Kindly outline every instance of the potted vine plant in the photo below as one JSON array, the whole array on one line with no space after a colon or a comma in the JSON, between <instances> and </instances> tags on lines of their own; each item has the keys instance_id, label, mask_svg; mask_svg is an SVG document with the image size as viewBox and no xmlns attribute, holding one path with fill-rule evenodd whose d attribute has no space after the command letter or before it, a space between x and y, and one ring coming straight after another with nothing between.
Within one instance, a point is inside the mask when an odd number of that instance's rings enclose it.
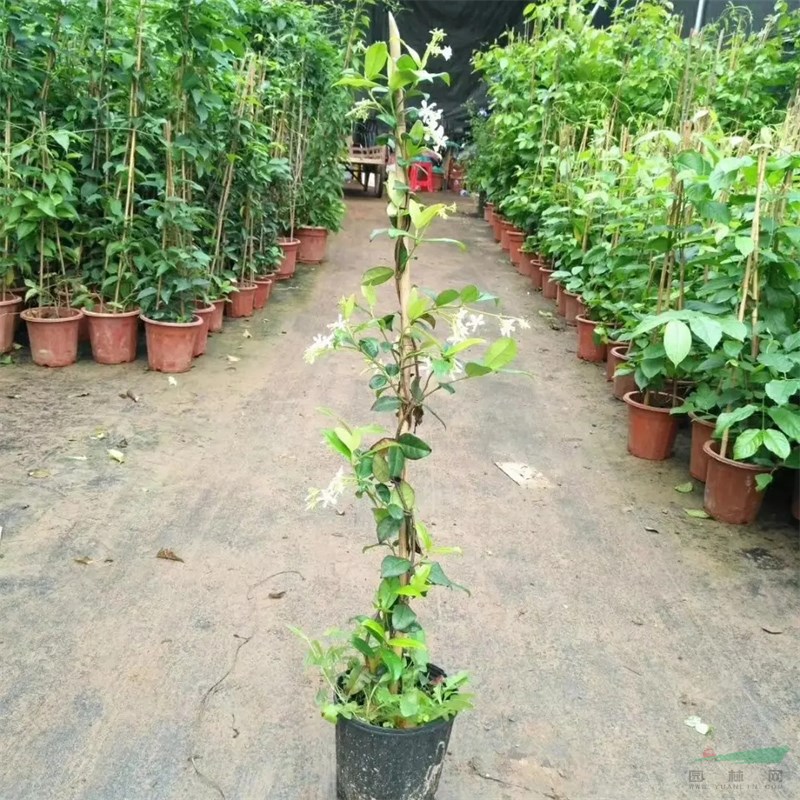
<instances>
[{"instance_id":1,"label":"potted vine plant","mask_svg":"<svg viewBox=\"0 0 800 800\"><path fill-rule=\"evenodd\" d=\"M424 145L427 127L419 118L407 129L407 102L420 95L423 82L442 76L428 72L428 63L441 49L442 32L436 32L422 56L403 46L393 16L389 17L390 43L376 42L365 53L363 74L347 73L342 83L367 92L370 104L390 125L396 145L397 168L387 183L390 227L383 231L394 241L394 265L369 268L361 278L362 301L353 295L342 300L339 319L306 350L308 362L330 351L348 350L356 353L368 363L374 411L389 415L389 431L373 425L354 427L341 420L324 434L330 447L347 463L348 475L341 468L327 489L309 491L309 505L331 506L348 486L371 504L376 525L374 545L385 551L372 610L357 618L354 630L326 644L309 639L308 663L321 670L323 685L317 698L324 718L336 724L337 796L343 800L409 800L431 800L436 792L454 716L471 706L464 672L448 674L429 660L427 634L412 603L423 599L436 587L459 588L445 573L437 558L458 548L437 547L418 512L412 474L414 462L431 455L432 446L418 435L419 424L431 414L430 398L453 392L460 381L500 372L515 358L517 346L510 334L526 321L473 312L469 304L496 299L473 286L427 293L414 285L411 270L418 248L426 242L451 241L428 236L429 226L448 211L442 203L422 207L408 191L407 169ZM477 335L487 329L490 318L500 321L500 337L491 343ZM378 305L378 286L390 284L395 308ZM451 331L445 341L436 337L443 324Z\"/></svg>"}]
</instances>

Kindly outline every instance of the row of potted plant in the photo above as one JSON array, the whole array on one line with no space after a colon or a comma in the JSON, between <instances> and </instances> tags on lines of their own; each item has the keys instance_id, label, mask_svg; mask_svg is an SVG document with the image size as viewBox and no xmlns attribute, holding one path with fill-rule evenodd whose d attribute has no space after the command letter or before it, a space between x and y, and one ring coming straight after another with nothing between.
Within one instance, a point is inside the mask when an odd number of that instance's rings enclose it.
<instances>
[{"instance_id":1,"label":"row of potted plant","mask_svg":"<svg viewBox=\"0 0 800 800\"><path fill-rule=\"evenodd\" d=\"M263 288L271 271L292 261L299 246L301 261L318 262L323 256L327 232L339 229L344 213L339 167L351 96L335 83L348 63L356 59L364 20L333 5L309 5L299 1L157 0L106 0L85 14L66 13L62 0L38 0L8 7L0 22L0 100L5 113L0 155L0 353L11 348L18 313L27 324L35 363L60 367L75 360L78 327L84 319L93 333L96 359L105 363L129 360L139 314L145 318L149 342L176 340L181 326L198 326L227 300L233 312Z\"/></svg>"},{"instance_id":2,"label":"row of potted plant","mask_svg":"<svg viewBox=\"0 0 800 800\"><path fill-rule=\"evenodd\" d=\"M203 292L208 283L199 284L184 299L184 314L176 321L153 319L137 308L115 313L104 310L102 299L85 292L82 306L67 309L58 316L44 317L40 309L25 309L25 289L12 290L10 299L0 302L0 331L4 336L2 353L8 353L18 346L14 341L19 321L25 321L32 360L40 366L61 367L76 363L80 341L89 340L93 361L108 365L132 362L137 356L140 328L144 328L149 369L169 373L184 372L190 369L193 359L205 353L208 335L222 331L224 317L244 318L265 307L271 295L274 283L294 277L297 263L319 265L325 258L326 236L320 237L318 228L298 228L296 239L278 238L279 254L275 268L255 277L252 283L232 283L221 298L213 299Z\"/></svg>"},{"instance_id":3,"label":"row of potted plant","mask_svg":"<svg viewBox=\"0 0 800 800\"><path fill-rule=\"evenodd\" d=\"M798 35L800 18L781 7L758 37L718 27L714 34L717 57L746 58L765 42L752 80L774 82L769 96L731 100L730 87L714 108L697 105L714 89L705 37L681 41L662 4L639 4L631 14L618 14L610 29L597 33L579 9L562 9L551 18L534 9L533 37L496 47L475 59L488 75L494 104L491 116L477 125L477 154L468 165L470 182L492 200L489 213L507 221L511 246L520 248L520 258L532 260L546 297L552 294L578 329L580 357L618 361L615 382L630 408L630 451L643 458L667 458L671 453L680 413L692 413L695 436L692 475L707 477L705 503L709 514L734 523L752 520L776 469L800 467L800 244L797 225L800 110L787 78L796 79L798 64L786 65L776 44ZM637 92L650 63L658 63L666 81L677 80L675 101L654 105L649 94ZM615 92L599 97L582 61L605 51L601 64L617 79ZM552 70L555 46L568 35L574 45L568 56L561 52ZM536 112L520 114L533 98L549 100ZM532 63L536 65L534 83L522 83ZM621 68L636 63L639 72Z\"/></svg>"}]
</instances>

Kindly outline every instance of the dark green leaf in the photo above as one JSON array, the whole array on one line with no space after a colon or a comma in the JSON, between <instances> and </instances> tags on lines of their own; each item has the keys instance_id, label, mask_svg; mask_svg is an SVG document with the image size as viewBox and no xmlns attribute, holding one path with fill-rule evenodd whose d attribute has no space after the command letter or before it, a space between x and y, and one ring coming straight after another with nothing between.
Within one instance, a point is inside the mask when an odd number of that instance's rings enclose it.
<instances>
[{"instance_id":1,"label":"dark green leaf","mask_svg":"<svg viewBox=\"0 0 800 800\"><path fill-rule=\"evenodd\" d=\"M431 449L429 445L421 439L413 434L409 433L404 433L398 438L398 442L402 451L406 458L413 460L421 459L427 456L431 453Z\"/></svg>"},{"instance_id":2,"label":"dark green leaf","mask_svg":"<svg viewBox=\"0 0 800 800\"><path fill-rule=\"evenodd\" d=\"M407 559L391 555L387 555L383 560L381 566L381 574L382 578L397 577L404 575L410 571L412 567L411 562Z\"/></svg>"},{"instance_id":3,"label":"dark green leaf","mask_svg":"<svg viewBox=\"0 0 800 800\"><path fill-rule=\"evenodd\" d=\"M394 607L392 613L392 626L395 630L402 631L406 631L417 623L417 614L405 603L397 603Z\"/></svg>"}]
</instances>

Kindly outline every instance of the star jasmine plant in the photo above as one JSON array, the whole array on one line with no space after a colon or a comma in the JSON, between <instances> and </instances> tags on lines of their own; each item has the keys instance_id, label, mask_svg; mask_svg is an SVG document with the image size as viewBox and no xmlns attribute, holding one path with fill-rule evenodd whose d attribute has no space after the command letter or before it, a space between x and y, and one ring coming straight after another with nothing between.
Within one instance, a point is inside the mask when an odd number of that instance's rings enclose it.
<instances>
[{"instance_id":1,"label":"star jasmine plant","mask_svg":"<svg viewBox=\"0 0 800 800\"><path fill-rule=\"evenodd\" d=\"M360 292L340 299L338 319L316 336L304 354L307 363L340 351L352 351L365 361L373 409L384 424L353 425L328 412L336 422L324 432L325 441L346 462L325 488L309 490L307 506L333 507L348 488L371 505L374 521L374 539L364 550L381 549L380 577L371 608L356 619L352 631L335 633L327 644L304 637L310 646L308 663L321 671L324 681L317 700L327 720L354 719L383 728L408 729L451 717L470 706L466 672L444 675L430 664L427 634L416 607L435 588L463 589L447 575L439 558L461 552L459 547L437 545L417 505L413 464L432 455L428 419L441 420L434 404L441 396L454 394L461 382L506 371L518 353L512 333L529 327L528 321L496 313L497 298L473 285L454 288L427 288L414 282L411 269L425 243L462 244L430 234L433 225L456 208L438 202L425 207L408 189L407 171L413 160L423 154L429 140L438 141L441 113L429 102L423 88L435 80L448 81L448 75L430 71L433 59L450 55L437 30L422 56L403 43L391 18L389 42L372 44L365 54L361 72L349 71L341 82L367 94L358 111L371 110L390 126L398 163L387 181L389 226L372 234L389 237L394 249L394 265L369 267L361 277ZM421 97L419 108L413 112L410 102ZM484 304L489 310L475 311L473 304ZM430 273L424 283L436 282Z\"/></svg>"}]
</instances>

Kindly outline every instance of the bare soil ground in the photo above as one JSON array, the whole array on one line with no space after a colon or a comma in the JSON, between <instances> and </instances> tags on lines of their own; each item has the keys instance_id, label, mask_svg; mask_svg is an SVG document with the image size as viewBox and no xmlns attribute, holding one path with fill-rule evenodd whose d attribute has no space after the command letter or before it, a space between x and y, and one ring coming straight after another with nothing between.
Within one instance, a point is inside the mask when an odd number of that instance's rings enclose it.
<instances>
[{"instance_id":1,"label":"bare soil ground","mask_svg":"<svg viewBox=\"0 0 800 800\"><path fill-rule=\"evenodd\" d=\"M87 358L64 370L38 369L21 356L15 366L0 367L0 794L1 800L327 800L333 797L333 732L311 705L317 681L302 669L303 645L286 629L291 623L317 635L368 608L380 553L360 554L372 531L368 510L346 500L341 514L303 509L306 489L325 484L339 464L321 443L319 406L333 407L354 422L370 419L359 364L342 357L309 367L301 358L306 345L337 315L337 299L354 287L363 268L388 260L388 242L368 243L368 232L382 223L383 201L353 197L345 231L330 242L329 261L278 287L264 315L229 323L190 372L175 379L147 371L144 358L131 365L102 368ZM428 248L415 270L419 284L434 288L475 283L503 297L506 312L528 317L533 327L521 339L520 366L534 375L475 382L438 408L449 428L426 431L436 450L424 467L422 502L442 544L462 544L466 555L448 563L453 577L471 587L471 598L441 591L423 607L437 663L473 673L477 709L457 720L439 800L621 800L673 800L686 797L800 797L800 633L797 529L775 497L757 525L742 529L688 517L683 509L702 507L701 486L687 496L673 490L687 479L688 431L671 462L640 462L625 453L626 409L611 397L601 369L575 359L575 335L541 314L551 309L506 262L482 220L463 212L442 224L443 233L468 242L468 251ZM792 750L779 766L694 763L709 746L719 753L786 745ZM525 461L541 474L536 489L520 489L493 464L497 461ZM695 714L714 727L706 738L683 723ZM161 547L173 550L184 562L156 559ZM109 447L125 453L124 464L108 458ZM728 782L733 768L742 770L742 782Z\"/></svg>"}]
</instances>

